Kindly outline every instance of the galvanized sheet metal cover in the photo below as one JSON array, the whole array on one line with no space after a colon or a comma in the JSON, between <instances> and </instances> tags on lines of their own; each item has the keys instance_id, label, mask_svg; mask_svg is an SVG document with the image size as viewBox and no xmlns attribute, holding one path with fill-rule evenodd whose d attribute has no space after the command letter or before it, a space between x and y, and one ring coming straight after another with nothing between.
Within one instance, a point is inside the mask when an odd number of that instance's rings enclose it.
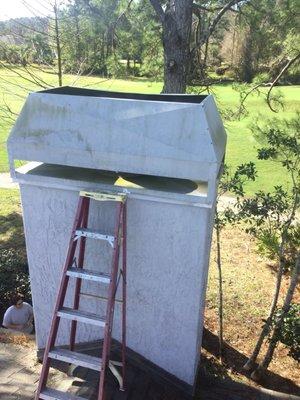
<instances>
[{"instance_id":1,"label":"galvanized sheet metal cover","mask_svg":"<svg viewBox=\"0 0 300 400\"><path fill-rule=\"evenodd\" d=\"M212 96L142 95L116 93L66 87L42 92L33 93L29 95L8 139L8 149L10 161L17 159L88 168L171 177L195 180L209 181L217 175L224 155L226 140L224 128Z\"/></svg>"}]
</instances>

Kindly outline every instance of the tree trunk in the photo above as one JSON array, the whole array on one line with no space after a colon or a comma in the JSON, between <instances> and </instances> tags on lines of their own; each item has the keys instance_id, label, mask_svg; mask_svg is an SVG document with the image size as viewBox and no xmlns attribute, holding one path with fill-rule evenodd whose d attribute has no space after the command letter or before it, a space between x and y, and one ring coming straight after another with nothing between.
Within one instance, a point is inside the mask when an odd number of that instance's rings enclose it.
<instances>
[{"instance_id":1,"label":"tree trunk","mask_svg":"<svg viewBox=\"0 0 300 400\"><path fill-rule=\"evenodd\" d=\"M170 2L165 13L163 24L163 36L164 58L164 84L163 93L186 93L187 79L189 73L190 55L190 41L192 17L192 6L193 0L174 0Z\"/></svg>"},{"instance_id":2,"label":"tree trunk","mask_svg":"<svg viewBox=\"0 0 300 400\"><path fill-rule=\"evenodd\" d=\"M74 14L75 34L76 43L75 46L75 52L76 62L79 69L81 62L83 58L82 53L83 53L82 49L81 40L80 30L79 21L79 11L78 11L76 3L75 4Z\"/></svg>"},{"instance_id":3,"label":"tree trunk","mask_svg":"<svg viewBox=\"0 0 300 400\"><path fill-rule=\"evenodd\" d=\"M276 346L281 328L285 317L290 307L291 302L297 285L300 273L300 253L299 253L296 261L292 277L291 278L290 284L284 303L280 317L276 323L273 332L272 336L270 340L267 352L263 360L259 365L257 369L251 374L251 378L255 380L260 380L262 376L268 367L272 359Z\"/></svg>"},{"instance_id":4,"label":"tree trunk","mask_svg":"<svg viewBox=\"0 0 300 400\"><path fill-rule=\"evenodd\" d=\"M222 274L221 249L221 241L220 234L221 229L219 224L217 223L216 227L217 247L217 264L218 270L219 292L219 308L218 312L219 320L219 357L222 362L223 359L223 306L223 295Z\"/></svg>"},{"instance_id":5,"label":"tree trunk","mask_svg":"<svg viewBox=\"0 0 300 400\"><path fill-rule=\"evenodd\" d=\"M55 28L55 38L57 54L58 66L58 72L57 70L59 84L60 88L62 85L62 66L61 47L59 32L58 19L58 13L57 4L55 1L54 8Z\"/></svg>"},{"instance_id":6,"label":"tree trunk","mask_svg":"<svg viewBox=\"0 0 300 400\"><path fill-rule=\"evenodd\" d=\"M128 55L127 59L127 63L126 68L127 76L131 75L130 74L130 58Z\"/></svg>"},{"instance_id":7,"label":"tree trunk","mask_svg":"<svg viewBox=\"0 0 300 400\"><path fill-rule=\"evenodd\" d=\"M241 69L242 67L241 76L243 81L247 83L251 83L253 78L254 73L253 68L253 52L254 54L253 48L252 27L250 27L248 33L247 31L243 43Z\"/></svg>"},{"instance_id":8,"label":"tree trunk","mask_svg":"<svg viewBox=\"0 0 300 400\"><path fill-rule=\"evenodd\" d=\"M163 32L164 64L164 84L163 93L185 93L190 69L191 55L206 42L213 32L224 14L233 6L244 0L230 0L220 9L219 9L210 23L206 31L202 33L196 47L192 51L190 48L190 41L191 37L193 6L197 7L193 0L168 0L165 12L160 0L149 0L162 24ZM199 14L199 8L196 14Z\"/></svg>"}]
</instances>

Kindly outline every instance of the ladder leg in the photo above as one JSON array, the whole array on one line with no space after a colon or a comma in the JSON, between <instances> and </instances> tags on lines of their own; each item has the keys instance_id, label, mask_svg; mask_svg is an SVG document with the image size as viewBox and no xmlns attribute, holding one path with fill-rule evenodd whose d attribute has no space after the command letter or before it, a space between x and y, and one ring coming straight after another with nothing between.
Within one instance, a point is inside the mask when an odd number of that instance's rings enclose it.
<instances>
[{"instance_id":1,"label":"ladder leg","mask_svg":"<svg viewBox=\"0 0 300 400\"><path fill-rule=\"evenodd\" d=\"M76 249L77 241L74 242L75 232L81 224L83 213L83 198L80 196L78 204L74 223L70 240L66 260L63 268L61 281L55 305L49 334L45 350L44 352L43 363L41 374L39 381L38 387L36 391L35 400L39 400L40 392L45 388L49 371L50 365L49 352L55 343L60 319L57 315L58 310L63 306L67 288L69 277L65 274L68 268L73 259Z\"/></svg>"},{"instance_id":2,"label":"ladder leg","mask_svg":"<svg viewBox=\"0 0 300 400\"><path fill-rule=\"evenodd\" d=\"M125 380L126 374L126 310L127 288L127 227L127 207L125 202L123 207L122 222L122 238L123 236L122 245L122 275L123 279L122 284L122 298L123 302L122 305L122 367L123 387L120 388L120 390L126 390L126 378Z\"/></svg>"},{"instance_id":3,"label":"ladder leg","mask_svg":"<svg viewBox=\"0 0 300 400\"><path fill-rule=\"evenodd\" d=\"M77 277L75 285L74 298L73 309L78 311L80 300L80 294L82 279ZM80 240L78 259L78 268L83 268L85 249L86 241L86 237L81 237ZM90 198L84 198L83 209L83 214L81 227L86 229L88 222L89 208L90 202ZM77 321L73 320L71 324L70 339L70 351L74 351L75 342L77 326Z\"/></svg>"},{"instance_id":4,"label":"ladder leg","mask_svg":"<svg viewBox=\"0 0 300 400\"><path fill-rule=\"evenodd\" d=\"M104 331L104 335L102 355L102 364L101 368L99 388L98 395L98 400L104 400L105 398L104 387L106 371L108 365L109 359L111 338L113 317L114 312L116 287L118 273L119 255L119 250L120 246L119 241L121 218L123 205L121 202L117 207L117 216L115 230L115 238L118 239L114 241L113 255L112 266L111 283L109 287L108 300L106 316L106 323Z\"/></svg>"}]
</instances>

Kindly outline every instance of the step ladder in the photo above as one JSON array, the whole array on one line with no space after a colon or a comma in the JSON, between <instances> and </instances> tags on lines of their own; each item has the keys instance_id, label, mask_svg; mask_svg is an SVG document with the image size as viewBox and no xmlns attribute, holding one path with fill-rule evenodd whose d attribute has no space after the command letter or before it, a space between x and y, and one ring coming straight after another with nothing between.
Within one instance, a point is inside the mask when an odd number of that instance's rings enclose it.
<instances>
[{"instance_id":1,"label":"step ladder","mask_svg":"<svg viewBox=\"0 0 300 400\"><path fill-rule=\"evenodd\" d=\"M126 344L126 199L126 194L104 192L100 193L86 192L81 191L79 199L77 209L61 280L53 315L50 331L44 354L42 370L36 394L35 400L43 399L48 400L86 400L81 397L76 396L47 387L47 382L51 360L57 360L98 371L100 375L99 383L98 400L105 400L105 377L108 367L118 381L120 390L125 390L125 382L126 364L125 360ZM87 355L74 351L77 325L78 322L88 323L104 329L102 358ZM108 285L108 292L106 313L104 317L88 312L80 311L80 294L82 280L92 281L99 284ZM108 235L88 228L88 220L90 203L91 199L97 201L116 202L116 219L114 235ZM97 272L93 270L85 269L84 264L85 247L87 238L106 241L112 248L112 261L110 273ZM120 362L110 360L110 352L116 294L120 280L122 280L122 358ZM71 320L69 350L55 347L60 318ZM63 307L70 277L75 280L75 284L73 308ZM122 250L122 263L119 267L119 257ZM121 373L119 372L117 367L121 367ZM79 255L77 260L75 254ZM76 252L79 243L79 248Z\"/></svg>"}]
</instances>

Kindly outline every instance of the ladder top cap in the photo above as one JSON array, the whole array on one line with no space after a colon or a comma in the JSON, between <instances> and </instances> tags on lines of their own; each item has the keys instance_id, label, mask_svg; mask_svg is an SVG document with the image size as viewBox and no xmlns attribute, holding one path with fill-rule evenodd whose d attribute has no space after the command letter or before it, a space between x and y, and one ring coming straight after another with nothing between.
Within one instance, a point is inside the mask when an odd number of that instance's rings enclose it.
<instances>
[{"instance_id":1,"label":"ladder top cap","mask_svg":"<svg viewBox=\"0 0 300 400\"><path fill-rule=\"evenodd\" d=\"M94 192L80 191L80 196L82 197L86 197L99 201L115 201L124 203L126 201L127 195L126 193L105 192Z\"/></svg>"}]
</instances>

